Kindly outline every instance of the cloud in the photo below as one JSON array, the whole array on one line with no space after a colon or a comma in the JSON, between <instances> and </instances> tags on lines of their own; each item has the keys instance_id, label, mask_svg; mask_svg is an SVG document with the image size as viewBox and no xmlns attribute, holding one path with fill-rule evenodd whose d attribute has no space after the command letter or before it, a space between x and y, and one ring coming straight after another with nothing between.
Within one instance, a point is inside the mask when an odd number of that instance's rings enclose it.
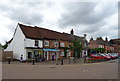
<instances>
[{"instance_id":1,"label":"cloud","mask_svg":"<svg viewBox=\"0 0 120 81\"><path fill-rule=\"evenodd\" d=\"M1 18L0 29L1 27L4 31L9 32L9 35L1 31L0 36L0 42L2 42L3 43L6 39L7 41L10 40L12 38L14 31L17 25L17 23L21 23L26 24L34 25L34 26L39 24L43 22L44 20L43 21L44 14L44 10L53 6L51 2L46 3L44 2L26 2L12 1L4 2L4 1L0 3L0 14L1 12L0 17Z\"/></svg>"},{"instance_id":2,"label":"cloud","mask_svg":"<svg viewBox=\"0 0 120 81\"><path fill-rule=\"evenodd\" d=\"M75 3L68 3L64 6L67 6L65 7L66 9L66 13L62 14L62 18L60 19L61 23L60 21L59 25L67 26L65 25L70 25L83 24L87 24L92 25L90 24L95 24L102 21L103 19L104 21L104 18L108 17L112 14L116 12L116 9L114 8L115 4L111 3L103 3L87 2L79 2Z\"/></svg>"},{"instance_id":3,"label":"cloud","mask_svg":"<svg viewBox=\"0 0 120 81\"><path fill-rule=\"evenodd\" d=\"M118 11L117 13L118 7L117 2L112 2L114 3L108 2L104 3L102 2L96 3L98 2L78 2L76 3L67 3L64 5L66 10L66 12L62 14L61 19L58 21L60 22L59 25L60 28L65 28L63 27L71 28L71 26L74 26L74 29L77 35L84 34L82 33L87 33L90 39L91 36L96 36L94 37L101 36L109 36L109 34L112 34L108 32L111 31L116 32L114 31L118 30L117 28L118 24L115 22L119 21L115 18L117 18L117 15ZM114 38L118 36L113 35L115 36ZM107 31L108 33L105 32Z\"/></svg>"},{"instance_id":4,"label":"cloud","mask_svg":"<svg viewBox=\"0 0 120 81\"><path fill-rule=\"evenodd\" d=\"M4 1L3 0L0 4L0 23L0 28L4 29L3 30L8 32L7 34L1 30L0 33L0 41L6 40L10 40L12 37L15 29L17 25L17 23L21 23L35 26L43 27L49 29L55 30L56 31L70 33L68 32L72 29L74 29L76 35L82 35L86 32L88 36L86 37L90 38L92 36L96 37L99 36L109 36L112 38L118 37L116 33L118 25L117 21L118 22L117 18L118 18L117 10L118 6L116 1L116 4L114 1L113 3L109 2L101 3L103 2L36 2L32 0L28 1L23 1L19 0L11 1L8 0L8 2ZM8 34L9 32L9 36Z\"/></svg>"}]
</instances>

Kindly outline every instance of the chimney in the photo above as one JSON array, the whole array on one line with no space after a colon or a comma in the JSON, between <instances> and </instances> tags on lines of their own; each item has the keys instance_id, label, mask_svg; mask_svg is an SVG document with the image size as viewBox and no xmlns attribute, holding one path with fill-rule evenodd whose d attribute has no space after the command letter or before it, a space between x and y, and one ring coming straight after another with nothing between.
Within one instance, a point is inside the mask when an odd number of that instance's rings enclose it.
<instances>
[{"instance_id":1,"label":"chimney","mask_svg":"<svg viewBox=\"0 0 120 81\"><path fill-rule=\"evenodd\" d=\"M108 38L106 36L105 41L108 42Z\"/></svg>"},{"instance_id":2,"label":"chimney","mask_svg":"<svg viewBox=\"0 0 120 81\"><path fill-rule=\"evenodd\" d=\"M88 34L84 34L85 39L87 35Z\"/></svg>"},{"instance_id":3,"label":"chimney","mask_svg":"<svg viewBox=\"0 0 120 81\"><path fill-rule=\"evenodd\" d=\"M74 34L73 28L70 32L71 35L75 35Z\"/></svg>"},{"instance_id":4,"label":"chimney","mask_svg":"<svg viewBox=\"0 0 120 81\"><path fill-rule=\"evenodd\" d=\"M92 36L90 40L93 40Z\"/></svg>"}]
</instances>

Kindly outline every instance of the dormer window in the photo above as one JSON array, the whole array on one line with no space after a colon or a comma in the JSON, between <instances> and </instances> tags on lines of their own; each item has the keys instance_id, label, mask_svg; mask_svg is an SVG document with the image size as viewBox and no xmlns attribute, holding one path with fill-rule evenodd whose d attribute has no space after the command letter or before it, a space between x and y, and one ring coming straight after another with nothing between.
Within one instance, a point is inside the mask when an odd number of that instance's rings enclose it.
<instances>
[{"instance_id":1,"label":"dormer window","mask_svg":"<svg viewBox=\"0 0 120 81\"><path fill-rule=\"evenodd\" d=\"M35 46L39 46L39 41L37 40L35 40Z\"/></svg>"}]
</instances>

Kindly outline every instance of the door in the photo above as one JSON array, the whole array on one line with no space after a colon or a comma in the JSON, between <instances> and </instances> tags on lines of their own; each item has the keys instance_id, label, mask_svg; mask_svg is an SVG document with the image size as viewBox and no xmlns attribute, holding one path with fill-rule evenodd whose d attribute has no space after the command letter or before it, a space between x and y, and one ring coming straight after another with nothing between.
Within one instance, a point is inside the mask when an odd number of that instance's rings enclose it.
<instances>
[{"instance_id":1,"label":"door","mask_svg":"<svg viewBox=\"0 0 120 81\"><path fill-rule=\"evenodd\" d=\"M48 60L48 52L44 52L44 59L47 60Z\"/></svg>"},{"instance_id":2,"label":"door","mask_svg":"<svg viewBox=\"0 0 120 81\"><path fill-rule=\"evenodd\" d=\"M32 59L32 52L28 52L28 60L31 59Z\"/></svg>"}]
</instances>

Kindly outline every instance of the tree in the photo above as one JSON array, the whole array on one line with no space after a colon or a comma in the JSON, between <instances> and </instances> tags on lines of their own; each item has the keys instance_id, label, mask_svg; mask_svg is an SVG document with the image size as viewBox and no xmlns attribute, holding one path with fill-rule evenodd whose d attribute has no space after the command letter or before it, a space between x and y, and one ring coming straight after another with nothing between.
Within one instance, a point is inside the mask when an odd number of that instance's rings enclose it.
<instances>
[{"instance_id":1,"label":"tree","mask_svg":"<svg viewBox=\"0 0 120 81\"><path fill-rule=\"evenodd\" d=\"M8 46L7 40L6 43L1 47L4 49L6 49Z\"/></svg>"},{"instance_id":2,"label":"tree","mask_svg":"<svg viewBox=\"0 0 120 81\"><path fill-rule=\"evenodd\" d=\"M82 45L80 41L75 39L73 42L73 46L69 46L73 49L73 55L75 58L79 58L82 50Z\"/></svg>"}]
</instances>

